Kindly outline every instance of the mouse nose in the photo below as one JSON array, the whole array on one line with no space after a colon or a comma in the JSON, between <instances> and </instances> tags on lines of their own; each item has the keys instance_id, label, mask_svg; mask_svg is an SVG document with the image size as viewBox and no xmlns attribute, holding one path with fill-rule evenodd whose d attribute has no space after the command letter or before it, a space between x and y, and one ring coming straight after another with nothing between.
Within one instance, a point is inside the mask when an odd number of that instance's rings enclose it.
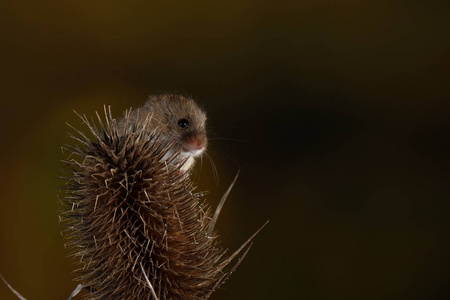
<instances>
[{"instance_id":1,"label":"mouse nose","mask_svg":"<svg viewBox=\"0 0 450 300\"><path fill-rule=\"evenodd\" d=\"M200 151L200 152L205 150L207 146L207 140L202 138L203 137L195 137L188 140L185 146L185 151L192 152L196 152Z\"/></svg>"},{"instance_id":2,"label":"mouse nose","mask_svg":"<svg viewBox=\"0 0 450 300\"><path fill-rule=\"evenodd\" d=\"M202 142L201 141L197 141L195 145L197 150L200 150L204 148L204 146Z\"/></svg>"}]
</instances>

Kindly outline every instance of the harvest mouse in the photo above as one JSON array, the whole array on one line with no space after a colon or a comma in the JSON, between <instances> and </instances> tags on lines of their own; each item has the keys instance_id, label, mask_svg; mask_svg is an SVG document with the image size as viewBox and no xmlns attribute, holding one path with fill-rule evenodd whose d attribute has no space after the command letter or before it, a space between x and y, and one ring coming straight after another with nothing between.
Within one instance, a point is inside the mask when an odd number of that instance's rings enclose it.
<instances>
[{"instance_id":1,"label":"harvest mouse","mask_svg":"<svg viewBox=\"0 0 450 300\"><path fill-rule=\"evenodd\" d=\"M162 137L169 142L174 142L174 145L162 159L163 160L167 159L175 153L179 153L181 161L187 158L187 161L181 166L180 171L183 173L189 170L193 165L196 157L202 154L205 150L208 143L205 126L206 118L205 112L191 99L180 95L170 94L164 94L160 95L150 96L143 106L136 110L132 110L130 117L131 125L137 121L144 122L148 122L146 129L149 133L159 127L162 131ZM125 126L124 122L119 122L119 127Z\"/></svg>"}]
</instances>

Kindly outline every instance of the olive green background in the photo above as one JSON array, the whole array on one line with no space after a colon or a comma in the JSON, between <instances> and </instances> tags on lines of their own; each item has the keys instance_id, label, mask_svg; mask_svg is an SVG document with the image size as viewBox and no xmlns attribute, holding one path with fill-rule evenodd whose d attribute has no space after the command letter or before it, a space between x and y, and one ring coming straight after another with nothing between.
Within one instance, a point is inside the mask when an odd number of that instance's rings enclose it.
<instances>
[{"instance_id":1,"label":"olive green background","mask_svg":"<svg viewBox=\"0 0 450 300\"><path fill-rule=\"evenodd\" d=\"M201 188L209 190L208 200L214 207L239 168L241 174L218 223L225 248L235 249L269 218L270 223L259 235L245 261L222 289L213 294L212 299L442 299L450 296L449 222L450 44L450 1L333 1L327 0L275 1L4 1L0 3L1 122L0 223L0 273L29 300L67 298L76 285L72 280L72 263L59 233L57 191L63 183L56 178L60 173L61 145L67 141L65 121L80 128L81 124L71 109L90 115L110 104L116 117L126 108L140 106L150 93L177 92L193 96L208 111L211 142L208 151L218 168L219 182L214 181L211 165L206 158L194 175ZM0 299L17 299L4 285L0 283Z\"/></svg>"}]
</instances>

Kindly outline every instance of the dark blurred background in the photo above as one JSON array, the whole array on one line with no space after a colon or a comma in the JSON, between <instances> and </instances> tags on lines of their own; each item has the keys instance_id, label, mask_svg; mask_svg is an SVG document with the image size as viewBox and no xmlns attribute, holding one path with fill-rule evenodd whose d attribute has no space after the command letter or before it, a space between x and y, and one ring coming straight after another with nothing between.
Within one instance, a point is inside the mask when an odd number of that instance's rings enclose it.
<instances>
[{"instance_id":1,"label":"dark blurred background","mask_svg":"<svg viewBox=\"0 0 450 300\"><path fill-rule=\"evenodd\" d=\"M0 271L14 287L28 299L66 299L77 284L72 281L72 264L59 231L57 193L62 157L60 146L66 142L67 122L80 128L81 124L71 109L91 115L105 104L111 105L115 116L120 117L124 109L141 105L148 95L163 92L177 92L193 96L208 112L211 143L208 150L218 170L219 182L214 181L211 164L206 159L194 175L202 189L209 190L208 200L214 207L239 168L241 175L226 205L218 225L225 247L235 249L269 218L270 223L256 239L253 248L239 269L212 299L441 299L450 297L449 218L450 57L450 1L332 1L328 0L282 1L44 1L4 1L0 2L1 117L1 145ZM8 300L17 298L1 283L0 298Z\"/></svg>"}]
</instances>

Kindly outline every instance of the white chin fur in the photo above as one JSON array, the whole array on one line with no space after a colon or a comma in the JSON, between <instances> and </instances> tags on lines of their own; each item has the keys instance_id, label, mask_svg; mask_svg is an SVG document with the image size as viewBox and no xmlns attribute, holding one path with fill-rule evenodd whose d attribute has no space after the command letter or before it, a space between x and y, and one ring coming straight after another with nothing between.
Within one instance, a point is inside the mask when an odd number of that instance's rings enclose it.
<instances>
[{"instance_id":1,"label":"white chin fur","mask_svg":"<svg viewBox=\"0 0 450 300\"><path fill-rule=\"evenodd\" d=\"M195 157L201 155L203 152L203 150L193 150L195 151L183 152L182 151L182 155L185 157L190 156Z\"/></svg>"},{"instance_id":2,"label":"white chin fur","mask_svg":"<svg viewBox=\"0 0 450 300\"><path fill-rule=\"evenodd\" d=\"M193 165L195 161L194 157L198 156L202 154L203 150L197 150L193 151L182 151L180 154L180 159L184 160L185 159L187 158L186 162L182 165L180 169L183 173L189 170ZM173 152L169 150L164 156L161 160L166 160L170 158L173 154Z\"/></svg>"},{"instance_id":3,"label":"white chin fur","mask_svg":"<svg viewBox=\"0 0 450 300\"><path fill-rule=\"evenodd\" d=\"M184 150L181 154L182 157L185 158L189 157L187 161L185 162L181 168L181 171L184 172L188 171L193 165L195 161L194 157L198 156L202 154L203 150L196 150L194 151L184 152Z\"/></svg>"}]
</instances>

